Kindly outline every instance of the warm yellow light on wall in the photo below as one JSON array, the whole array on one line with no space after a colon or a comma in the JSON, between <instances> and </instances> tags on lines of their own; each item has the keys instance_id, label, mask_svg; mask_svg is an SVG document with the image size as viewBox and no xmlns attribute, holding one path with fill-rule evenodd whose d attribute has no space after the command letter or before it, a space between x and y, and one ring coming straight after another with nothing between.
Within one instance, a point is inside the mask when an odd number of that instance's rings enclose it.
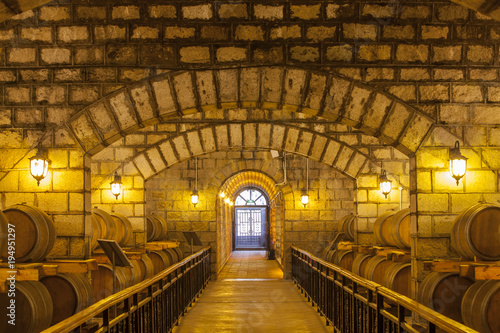
<instances>
[{"instance_id":1,"label":"warm yellow light on wall","mask_svg":"<svg viewBox=\"0 0 500 333\"><path fill-rule=\"evenodd\" d=\"M121 176L120 176L115 172L114 176L114 180L110 183L110 189L112 194L115 195L116 199L118 199L118 197L122 192L122 187Z\"/></svg>"},{"instance_id":2,"label":"warm yellow light on wall","mask_svg":"<svg viewBox=\"0 0 500 333\"><path fill-rule=\"evenodd\" d=\"M48 173L48 169L50 162L48 155L46 150L42 148L38 148L36 155L30 158L29 157L30 163L30 172L33 177L37 180L37 185L39 186L41 180L45 178Z\"/></svg>"},{"instance_id":3,"label":"warm yellow light on wall","mask_svg":"<svg viewBox=\"0 0 500 333\"><path fill-rule=\"evenodd\" d=\"M230 207L234 206L234 202L233 201L229 201L229 206L232 206Z\"/></svg>"},{"instance_id":4,"label":"warm yellow light on wall","mask_svg":"<svg viewBox=\"0 0 500 333\"><path fill-rule=\"evenodd\" d=\"M459 180L464 176L466 172L467 158L463 156L460 152L459 142L458 139L455 143L455 147L450 149L449 154L450 161L449 170L452 176L456 181L458 187L459 184Z\"/></svg>"},{"instance_id":5,"label":"warm yellow light on wall","mask_svg":"<svg viewBox=\"0 0 500 333\"><path fill-rule=\"evenodd\" d=\"M198 190L197 192L197 190L193 190L193 192L191 196L191 202L196 208L196 206L199 202Z\"/></svg>"},{"instance_id":6,"label":"warm yellow light on wall","mask_svg":"<svg viewBox=\"0 0 500 333\"><path fill-rule=\"evenodd\" d=\"M197 157L195 157L195 187L192 193L191 198L191 202L194 206L195 207L199 203L198 188L197 190L198 180L198 170L197 165L198 165L197 161Z\"/></svg>"},{"instance_id":7,"label":"warm yellow light on wall","mask_svg":"<svg viewBox=\"0 0 500 333\"><path fill-rule=\"evenodd\" d=\"M392 183L387 177L386 172L387 171L383 170L381 175L379 179L380 183L380 190L383 195L384 195L386 199L388 195L391 191L392 187L391 183Z\"/></svg>"},{"instance_id":8,"label":"warm yellow light on wall","mask_svg":"<svg viewBox=\"0 0 500 333\"><path fill-rule=\"evenodd\" d=\"M230 200L227 196L224 201L227 205L228 204L230 203Z\"/></svg>"},{"instance_id":9,"label":"warm yellow light on wall","mask_svg":"<svg viewBox=\"0 0 500 333\"><path fill-rule=\"evenodd\" d=\"M225 192L223 191L219 194L220 198L224 198L225 196Z\"/></svg>"}]
</instances>

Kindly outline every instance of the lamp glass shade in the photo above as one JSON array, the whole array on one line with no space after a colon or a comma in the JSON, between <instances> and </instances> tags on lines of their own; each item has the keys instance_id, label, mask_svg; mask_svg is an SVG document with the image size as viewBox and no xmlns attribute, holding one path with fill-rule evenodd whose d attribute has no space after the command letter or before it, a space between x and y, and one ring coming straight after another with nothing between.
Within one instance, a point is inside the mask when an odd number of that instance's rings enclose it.
<instances>
[{"instance_id":1,"label":"lamp glass shade","mask_svg":"<svg viewBox=\"0 0 500 333\"><path fill-rule=\"evenodd\" d=\"M309 196L306 194L302 194L301 197L301 202L305 207L309 202Z\"/></svg>"},{"instance_id":2,"label":"lamp glass shade","mask_svg":"<svg viewBox=\"0 0 500 333\"><path fill-rule=\"evenodd\" d=\"M388 179L385 171L384 170L382 174L380 177L380 190L383 195L384 195L386 199L388 195L391 191L392 187L392 182Z\"/></svg>"},{"instance_id":3,"label":"lamp glass shade","mask_svg":"<svg viewBox=\"0 0 500 333\"><path fill-rule=\"evenodd\" d=\"M46 152L41 149L39 149L36 155L30 158L30 172L33 177L37 180L38 186L40 183L40 181L46 177L48 173L48 169L50 161L48 160Z\"/></svg>"},{"instance_id":4,"label":"lamp glass shade","mask_svg":"<svg viewBox=\"0 0 500 333\"><path fill-rule=\"evenodd\" d=\"M199 197L197 192L195 191L194 190L191 196L191 202L195 207L199 202Z\"/></svg>"},{"instance_id":5,"label":"lamp glass shade","mask_svg":"<svg viewBox=\"0 0 500 333\"><path fill-rule=\"evenodd\" d=\"M118 199L118 197L122 192L122 187L121 176L118 176L115 172L114 179L110 184L110 189L112 194Z\"/></svg>"},{"instance_id":6,"label":"lamp glass shade","mask_svg":"<svg viewBox=\"0 0 500 333\"><path fill-rule=\"evenodd\" d=\"M467 158L463 156L460 152L459 141L456 141L454 148L450 149L450 153L449 170L453 178L456 180L457 186L459 185L459 180L465 175L467 167Z\"/></svg>"},{"instance_id":7,"label":"lamp glass shade","mask_svg":"<svg viewBox=\"0 0 500 333\"><path fill-rule=\"evenodd\" d=\"M225 192L223 191L219 194L220 198L224 198L225 196Z\"/></svg>"}]
</instances>

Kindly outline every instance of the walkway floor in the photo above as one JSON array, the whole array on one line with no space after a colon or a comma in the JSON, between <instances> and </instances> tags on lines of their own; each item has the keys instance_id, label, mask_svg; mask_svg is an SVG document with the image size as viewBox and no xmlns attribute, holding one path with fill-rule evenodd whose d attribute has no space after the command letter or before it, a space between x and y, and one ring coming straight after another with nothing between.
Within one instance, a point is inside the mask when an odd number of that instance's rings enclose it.
<instances>
[{"instance_id":1,"label":"walkway floor","mask_svg":"<svg viewBox=\"0 0 500 333\"><path fill-rule=\"evenodd\" d=\"M181 320L179 326L174 329L173 333L208 333L231 332L243 333L294 332L310 332L319 333L332 331L327 329L324 318L320 317L315 310L291 281L282 279L283 274L277 262L266 259L264 251L238 251L233 253L231 257L216 281L210 283L199 299Z\"/></svg>"}]
</instances>

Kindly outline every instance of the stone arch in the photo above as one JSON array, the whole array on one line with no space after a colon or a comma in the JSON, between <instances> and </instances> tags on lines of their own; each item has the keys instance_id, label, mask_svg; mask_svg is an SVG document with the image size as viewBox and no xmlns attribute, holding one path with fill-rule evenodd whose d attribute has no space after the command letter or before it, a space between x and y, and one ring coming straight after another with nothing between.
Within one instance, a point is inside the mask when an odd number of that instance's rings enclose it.
<instances>
[{"instance_id":1,"label":"stone arch","mask_svg":"<svg viewBox=\"0 0 500 333\"><path fill-rule=\"evenodd\" d=\"M276 109L318 116L357 128L367 134L371 135L409 155L416 151L433 125L433 120L420 111L392 96L378 91L369 86L328 72L287 66L262 66L231 69L199 69L176 71L149 78L117 91L82 110L69 119L65 126L85 152L93 154L128 134L148 125L196 113L236 107L251 108Z\"/></svg>"}]
</instances>

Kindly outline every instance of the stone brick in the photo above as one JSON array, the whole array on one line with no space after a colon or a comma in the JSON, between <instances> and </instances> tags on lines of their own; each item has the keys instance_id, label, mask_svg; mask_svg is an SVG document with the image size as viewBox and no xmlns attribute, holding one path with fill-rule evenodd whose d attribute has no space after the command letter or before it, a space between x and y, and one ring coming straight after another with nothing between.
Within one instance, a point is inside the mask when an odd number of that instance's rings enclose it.
<instances>
[{"instance_id":1,"label":"stone brick","mask_svg":"<svg viewBox=\"0 0 500 333\"><path fill-rule=\"evenodd\" d=\"M367 68L366 73L365 80L368 82L378 80L376 81L385 80L394 80L395 73L394 69L390 68L380 68L376 67L378 68Z\"/></svg>"},{"instance_id":2,"label":"stone brick","mask_svg":"<svg viewBox=\"0 0 500 333\"><path fill-rule=\"evenodd\" d=\"M259 4L255 4L254 7L254 14L256 19L272 20L279 20L283 19L284 6L283 5L279 6L271 6Z\"/></svg>"},{"instance_id":3,"label":"stone brick","mask_svg":"<svg viewBox=\"0 0 500 333\"><path fill-rule=\"evenodd\" d=\"M149 17L157 19L172 19L177 17L177 11L174 5L152 5L148 7L148 11Z\"/></svg>"},{"instance_id":4,"label":"stone brick","mask_svg":"<svg viewBox=\"0 0 500 333\"><path fill-rule=\"evenodd\" d=\"M84 104L86 105L98 100L100 96L99 90L99 86L94 86L84 85L80 86L76 85L71 85L69 89L69 104Z\"/></svg>"},{"instance_id":5,"label":"stone brick","mask_svg":"<svg viewBox=\"0 0 500 333\"><path fill-rule=\"evenodd\" d=\"M438 20L454 22L459 21L464 21L468 19L469 15L469 9L459 5L455 4L449 5L443 5L438 7L437 12L437 16Z\"/></svg>"},{"instance_id":6,"label":"stone brick","mask_svg":"<svg viewBox=\"0 0 500 333\"><path fill-rule=\"evenodd\" d=\"M400 18L403 19L425 19L430 17L431 13L431 7L427 5L419 5L415 6L409 5L404 5L401 7Z\"/></svg>"},{"instance_id":7,"label":"stone brick","mask_svg":"<svg viewBox=\"0 0 500 333\"><path fill-rule=\"evenodd\" d=\"M117 78L116 69L112 68L97 67L95 68L89 68L87 71L87 81L90 82L108 82L112 81L112 82L116 81Z\"/></svg>"},{"instance_id":8,"label":"stone brick","mask_svg":"<svg viewBox=\"0 0 500 333\"><path fill-rule=\"evenodd\" d=\"M388 5L363 5L362 8L362 15L369 16L371 16L375 18L381 18L392 17L394 14L395 10L394 6Z\"/></svg>"},{"instance_id":9,"label":"stone brick","mask_svg":"<svg viewBox=\"0 0 500 333\"><path fill-rule=\"evenodd\" d=\"M125 40L126 38L126 28L121 26L113 25L98 25L100 26L95 26L94 31L94 37L96 41L119 40Z\"/></svg>"},{"instance_id":10,"label":"stone brick","mask_svg":"<svg viewBox=\"0 0 500 333\"><path fill-rule=\"evenodd\" d=\"M117 20L135 20L140 19L140 8L137 6L128 5L130 6L113 6L111 15L112 19Z\"/></svg>"},{"instance_id":11,"label":"stone brick","mask_svg":"<svg viewBox=\"0 0 500 333\"><path fill-rule=\"evenodd\" d=\"M61 26L63 27L58 27L57 32L57 36L58 42L67 43L81 42L85 42L89 40L89 32L87 26Z\"/></svg>"},{"instance_id":12,"label":"stone brick","mask_svg":"<svg viewBox=\"0 0 500 333\"><path fill-rule=\"evenodd\" d=\"M451 80L455 81L459 81L464 79L464 73L462 69L443 69L435 68L437 69L433 69L433 76L434 80L443 80L447 81Z\"/></svg>"},{"instance_id":13,"label":"stone brick","mask_svg":"<svg viewBox=\"0 0 500 333\"><path fill-rule=\"evenodd\" d=\"M482 106L473 106L471 113L471 120L472 124L477 124L486 125L490 124L492 125L500 123L500 107L494 106L486 106L480 105Z\"/></svg>"},{"instance_id":14,"label":"stone brick","mask_svg":"<svg viewBox=\"0 0 500 333\"><path fill-rule=\"evenodd\" d=\"M294 46L290 47L290 56L292 60L295 60L303 62L314 62L319 61L320 57L319 50L317 47L301 46Z\"/></svg>"},{"instance_id":15,"label":"stone brick","mask_svg":"<svg viewBox=\"0 0 500 333\"><path fill-rule=\"evenodd\" d=\"M12 110L10 109L1 108L0 111L0 126L10 126L12 123Z\"/></svg>"},{"instance_id":16,"label":"stone brick","mask_svg":"<svg viewBox=\"0 0 500 333\"><path fill-rule=\"evenodd\" d=\"M465 139L469 145L476 147L481 146L486 146L487 142L487 131L486 127L479 127L475 126L473 127L465 127ZM488 162L489 167L495 167L489 163ZM484 152L483 154L483 159L484 157Z\"/></svg>"},{"instance_id":17,"label":"stone brick","mask_svg":"<svg viewBox=\"0 0 500 333\"><path fill-rule=\"evenodd\" d=\"M433 54L432 61L437 63L442 62L460 62L462 58L462 46L458 45L456 46L433 46Z\"/></svg>"},{"instance_id":18,"label":"stone brick","mask_svg":"<svg viewBox=\"0 0 500 333\"><path fill-rule=\"evenodd\" d=\"M480 102L484 101L484 98L481 86L475 85L453 85L452 90L452 98L453 102L461 102L465 103L474 102Z\"/></svg>"},{"instance_id":19,"label":"stone brick","mask_svg":"<svg viewBox=\"0 0 500 333\"><path fill-rule=\"evenodd\" d=\"M416 67L412 67L414 68L402 68L400 74L401 80L406 81L425 81L430 80L430 75L428 69L424 68Z\"/></svg>"},{"instance_id":20,"label":"stone brick","mask_svg":"<svg viewBox=\"0 0 500 333\"><path fill-rule=\"evenodd\" d=\"M444 26L425 25L421 26L421 37L423 40L434 39L446 39L448 38L449 30L448 26Z\"/></svg>"},{"instance_id":21,"label":"stone brick","mask_svg":"<svg viewBox=\"0 0 500 333\"><path fill-rule=\"evenodd\" d=\"M464 124L469 123L469 108L466 106L455 104L448 105L443 103L440 107L439 117L439 121L448 124Z\"/></svg>"},{"instance_id":22,"label":"stone brick","mask_svg":"<svg viewBox=\"0 0 500 333\"><path fill-rule=\"evenodd\" d=\"M475 45L469 45L467 49L467 60L474 63L480 63L487 64L492 63L493 59L493 48L489 46Z\"/></svg>"},{"instance_id":23,"label":"stone brick","mask_svg":"<svg viewBox=\"0 0 500 333\"><path fill-rule=\"evenodd\" d=\"M237 19L246 18L248 17L247 10L247 5L245 4L235 4L229 3L231 4L220 4L220 6L218 10L218 14L219 18L224 19Z\"/></svg>"},{"instance_id":24,"label":"stone brick","mask_svg":"<svg viewBox=\"0 0 500 333\"><path fill-rule=\"evenodd\" d=\"M222 47L216 50L216 58L217 62L226 62L243 61L247 60L247 49L243 48L231 47Z\"/></svg>"},{"instance_id":25,"label":"stone brick","mask_svg":"<svg viewBox=\"0 0 500 333\"><path fill-rule=\"evenodd\" d=\"M189 47L182 47L179 52L180 52L180 61L186 63L209 63L211 59L210 56L210 51L208 47L196 46Z\"/></svg>"},{"instance_id":26,"label":"stone brick","mask_svg":"<svg viewBox=\"0 0 500 333\"><path fill-rule=\"evenodd\" d=\"M151 74L149 69L139 68L135 69L121 69L119 70L118 79L120 82L132 82L139 81L145 78L150 76Z\"/></svg>"},{"instance_id":27,"label":"stone brick","mask_svg":"<svg viewBox=\"0 0 500 333\"><path fill-rule=\"evenodd\" d=\"M167 39L178 39L193 38L195 35L195 28L190 27L168 26L165 29L164 38Z\"/></svg>"},{"instance_id":28,"label":"stone brick","mask_svg":"<svg viewBox=\"0 0 500 333\"><path fill-rule=\"evenodd\" d=\"M36 59L36 49L34 48L11 48L8 52L7 61L8 63L17 64L30 64L35 63Z\"/></svg>"},{"instance_id":29,"label":"stone brick","mask_svg":"<svg viewBox=\"0 0 500 333\"><path fill-rule=\"evenodd\" d=\"M413 85L401 85L400 83L400 85L388 87L387 92L405 101L411 101L416 100L416 87Z\"/></svg>"},{"instance_id":30,"label":"stone brick","mask_svg":"<svg viewBox=\"0 0 500 333\"><path fill-rule=\"evenodd\" d=\"M491 127L493 128L489 128L488 133L488 141L491 147L492 146L500 146L500 128L496 127Z\"/></svg>"},{"instance_id":31,"label":"stone brick","mask_svg":"<svg viewBox=\"0 0 500 333\"><path fill-rule=\"evenodd\" d=\"M414 27L411 25L398 26L394 25L389 25L384 27L383 26L382 37L388 39L395 39L399 40L408 39L414 39L415 35Z\"/></svg>"},{"instance_id":32,"label":"stone brick","mask_svg":"<svg viewBox=\"0 0 500 333\"><path fill-rule=\"evenodd\" d=\"M424 212L448 212L448 194L418 194L417 199L418 203L419 211Z\"/></svg>"},{"instance_id":33,"label":"stone brick","mask_svg":"<svg viewBox=\"0 0 500 333\"><path fill-rule=\"evenodd\" d=\"M40 27L38 28L21 28L20 34L20 38L23 40L32 42L51 43L53 42L53 35L52 28L50 27Z\"/></svg>"},{"instance_id":34,"label":"stone brick","mask_svg":"<svg viewBox=\"0 0 500 333\"><path fill-rule=\"evenodd\" d=\"M350 17L354 17L352 16L357 15L357 9L355 4L342 4L342 5L334 3L328 3L326 6L326 15L327 19L332 19L341 17L345 18Z\"/></svg>"},{"instance_id":35,"label":"stone brick","mask_svg":"<svg viewBox=\"0 0 500 333\"><path fill-rule=\"evenodd\" d=\"M107 48L107 52L106 57L108 64L123 65L133 65L137 63L137 49L133 46L122 46L112 45Z\"/></svg>"},{"instance_id":36,"label":"stone brick","mask_svg":"<svg viewBox=\"0 0 500 333\"><path fill-rule=\"evenodd\" d=\"M339 45L331 46L327 47L326 52L326 59L330 61L341 61L350 62L353 58L353 48L351 45L347 44L342 44L344 45Z\"/></svg>"},{"instance_id":37,"label":"stone brick","mask_svg":"<svg viewBox=\"0 0 500 333\"><path fill-rule=\"evenodd\" d=\"M149 39L158 39L159 35L159 29L156 27L141 26L137 26L132 29L132 32L131 39L142 39L140 40Z\"/></svg>"},{"instance_id":38,"label":"stone brick","mask_svg":"<svg viewBox=\"0 0 500 333\"><path fill-rule=\"evenodd\" d=\"M104 64L104 49L101 47L77 47L74 52L75 56L75 64Z\"/></svg>"},{"instance_id":39,"label":"stone brick","mask_svg":"<svg viewBox=\"0 0 500 333\"><path fill-rule=\"evenodd\" d=\"M5 103L9 105L10 104L29 104L31 101L31 91L29 87L19 87L21 86L11 87L7 86L6 88L5 86Z\"/></svg>"},{"instance_id":40,"label":"stone brick","mask_svg":"<svg viewBox=\"0 0 500 333\"><path fill-rule=\"evenodd\" d=\"M498 81L498 71L495 69L470 69L469 76L470 80L491 81Z\"/></svg>"},{"instance_id":41,"label":"stone brick","mask_svg":"<svg viewBox=\"0 0 500 333\"><path fill-rule=\"evenodd\" d=\"M190 6L184 6L181 8L182 14L184 19L193 20L208 20L212 18L213 16L212 9L212 5L210 4L202 4L204 5Z\"/></svg>"},{"instance_id":42,"label":"stone brick","mask_svg":"<svg viewBox=\"0 0 500 333\"><path fill-rule=\"evenodd\" d=\"M61 104L66 101L67 96L66 93L66 89L64 86L53 85L49 86L39 86L35 88L35 98L36 102L43 104Z\"/></svg>"},{"instance_id":43,"label":"stone brick","mask_svg":"<svg viewBox=\"0 0 500 333\"><path fill-rule=\"evenodd\" d=\"M209 40L225 40L229 39L229 32L230 32L228 28L223 26L202 26L201 29L201 38Z\"/></svg>"},{"instance_id":44,"label":"stone brick","mask_svg":"<svg viewBox=\"0 0 500 333\"><path fill-rule=\"evenodd\" d=\"M59 48L53 47L51 48L42 48L40 52L41 61L48 65L59 64L71 64L71 48Z\"/></svg>"},{"instance_id":45,"label":"stone brick","mask_svg":"<svg viewBox=\"0 0 500 333\"><path fill-rule=\"evenodd\" d=\"M389 60L391 57L391 45L361 45L359 49L359 59L362 60L372 62Z\"/></svg>"},{"instance_id":46,"label":"stone brick","mask_svg":"<svg viewBox=\"0 0 500 333\"><path fill-rule=\"evenodd\" d=\"M397 61L404 62L417 62L424 63L428 61L429 53L429 45L409 45L401 44L397 46L396 57Z\"/></svg>"},{"instance_id":47,"label":"stone brick","mask_svg":"<svg viewBox=\"0 0 500 333\"><path fill-rule=\"evenodd\" d=\"M334 39L336 30L335 26L331 27L323 26L314 26L316 27L311 27L307 28L306 37L307 39L318 42L319 41L323 41L329 39Z\"/></svg>"},{"instance_id":48,"label":"stone brick","mask_svg":"<svg viewBox=\"0 0 500 333\"><path fill-rule=\"evenodd\" d=\"M75 12L75 14L76 18L86 20L105 20L106 18L106 7L102 6L77 6Z\"/></svg>"},{"instance_id":49,"label":"stone brick","mask_svg":"<svg viewBox=\"0 0 500 333\"><path fill-rule=\"evenodd\" d=\"M456 39L471 40L483 40L486 35L486 30L484 26L477 26L459 25L455 25L454 30L455 31L454 36Z\"/></svg>"},{"instance_id":50,"label":"stone brick","mask_svg":"<svg viewBox=\"0 0 500 333\"><path fill-rule=\"evenodd\" d=\"M343 37L346 39L357 39L376 40L377 34L377 28L375 25L369 24L347 23L343 23Z\"/></svg>"},{"instance_id":51,"label":"stone brick","mask_svg":"<svg viewBox=\"0 0 500 333\"><path fill-rule=\"evenodd\" d=\"M60 69L54 70L54 82L82 82L84 79L84 73L82 69L78 68L63 68L65 69Z\"/></svg>"},{"instance_id":52,"label":"stone brick","mask_svg":"<svg viewBox=\"0 0 500 333\"><path fill-rule=\"evenodd\" d=\"M38 19L42 21L51 21L49 22L62 21L69 20L70 18L70 9L69 7L58 5L60 6L45 6L39 7L39 12Z\"/></svg>"},{"instance_id":53,"label":"stone brick","mask_svg":"<svg viewBox=\"0 0 500 333\"><path fill-rule=\"evenodd\" d=\"M466 174L465 179L467 191L472 192L495 192L497 183L497 174L490 171L483 170L479 171L468 170Z\"/></svg>"},{"instance_id":54,"label":"stone brick","mask_svg":"<svg viewBox=\"0 0 500 333\"><path fill-rule=\"evenodd\" d=\"M30 108L32 107L24 109L18 108L15 109L14 116L15 121L17 124L32 125L39 123L43 123L44 121L44 114L43 109L37 108Z\"/></svg>"},{"instance_id":55,"label":"stone brick","mask_svg":"<svg viewBox=\"0 0 500 333\"><path fill-rule=\"evenodd\" d=\"M15 82L17 79L15 70L0 70L0 82Z\"/></svg>"},{"instance_id":56,"label":"stone brick","mask_svg":"<svg viewBox=\"0 0 500 333\"><path fill-rule=\"evenodd\" d=\"M487 87L487 100L490 102L500 102L500 87L496 86L490 86L492 87Z\"/></svg>"},{"instance_id":57,"label":"stone brick","mask_svg":"<svg viewBox=\"0 0 500 333\"><path fill-rule=\"evenodd\" d=\"M321 14L320 12L321 8L321 4L316 4L314 5L291 5L290 8L290 17L293 19L310 20L319 19Z\"/></svg>"},{"instance_id":58,"label":"stone brick","mask_svg":"<svg viewBox=\"0 0 500 333\"><path fill-rule=\"evenodd\" d=\"M420 100L424 102L433 101L449 101L450 98L449 93L449 85L439 84L433 85L419 85L419 92Z\"/></svg>"},{"instance_id":59,"label":"stone brick","mask_svg":"<svg viewBox=\"0 0 500 333\"><path fill-rule=\"evenodd\" d=\"M238 25L235 30L235 39L237 40L252 41L263 41L264 39L264 32L261 26L247 25Z\"/></svg>"},{"instance_id":60,"label":"stone brick","mask_svg":"<svg viewBox=\"0 0 500 333\"><path fill-rule=\"evenodd\" d=\"M255 62L260 63L265 63L269 64L278 63L282 63L284 59L284 54L282 46L274 47L270 47L266 46L260 47L255 45L252 49L252 57Z\"/></svg>"},{"instance_id":61,"label":"stone brick","mask_svg":"<svg viewBox=\"0 0 500 333\"><path fill-rule=\"evenodd\" d=\"M11 43L15 41L16 37L15 32L13 28L7 29L2 28L1 30L0 28L0 42L7 42Z\"/></svg>"}]
</instances>

